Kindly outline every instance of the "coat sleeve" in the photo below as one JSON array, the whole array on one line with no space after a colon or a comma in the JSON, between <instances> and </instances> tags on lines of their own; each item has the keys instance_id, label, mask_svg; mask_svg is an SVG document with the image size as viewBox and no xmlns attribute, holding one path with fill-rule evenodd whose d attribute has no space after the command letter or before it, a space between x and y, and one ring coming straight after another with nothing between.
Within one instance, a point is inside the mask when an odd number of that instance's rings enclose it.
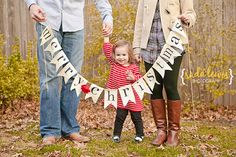
<instances>
[{"instance_id":1,"label":"coat sleeve","mask_svg":"<svg viewBox=\"0 0 236 157\"><path fill-rule=\"evenodd\" d=\"M143 17L144 6L144 2L143 0L139 0L136 16L135 25L134 33L133 46L135 54L138 54L140 51L141 39L142 33Z\"/></svg>"},{"instance_id":2,"label":"coat sleeve","mask_svg":"<svg viewBox=\"0 0 236 157\"><path fill-rule=\"evenodd\" d=\"M193 0L180 0L181 6L181 13L184 14L185 14L190 17L190 23L188 25L184 25L184 26L189 28L190 27L194 26L196 19L196 15L195 11L193 7Z\"/></svg>"}]
</instances>

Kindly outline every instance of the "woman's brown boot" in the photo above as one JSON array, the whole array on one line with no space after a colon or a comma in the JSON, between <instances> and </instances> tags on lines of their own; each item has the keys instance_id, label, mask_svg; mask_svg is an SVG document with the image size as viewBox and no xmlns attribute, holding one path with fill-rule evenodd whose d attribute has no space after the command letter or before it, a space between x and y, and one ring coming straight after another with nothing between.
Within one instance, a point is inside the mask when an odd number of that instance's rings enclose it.
<instances>
[{"instance_id":1,"label":"woman's brown boot","mask_svg":"<svg viewBox=\"0 0 236 157\"><path fill-rule=\"evenodd\" d=\"M179 138L180 122L181 105L181 101L179 100L168 100L167 103L168 119L168 132L167 145L172 146L177 146L179 143Z\"/></svg>"},{"instance_id":2,"label":"woman's brown boot","mask_svg":"<svg viewBox=\"0 0 236 157\"><path fill-rule=\"evenodd\" d=\"M153 140L152 144L158 146L159 146L164 143L167 139L167 129L166 112L166 108L165 101L162 99L154 99L156 100L151 100L151 103L152 111L154 119L157 129L157 137Z\"/></svg>"}]
</instances>

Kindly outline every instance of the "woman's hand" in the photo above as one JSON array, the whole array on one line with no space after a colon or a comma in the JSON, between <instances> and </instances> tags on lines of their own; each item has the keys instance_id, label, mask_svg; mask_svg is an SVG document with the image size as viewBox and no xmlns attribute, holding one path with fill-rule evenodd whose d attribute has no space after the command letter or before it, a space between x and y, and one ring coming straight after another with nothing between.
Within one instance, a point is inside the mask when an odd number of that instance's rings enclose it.
<instances>
[{"instance_id":1,"label":"woman's hand","mask_svg":"<svg viewBox=\"0 0 236 157\"><path fill-rule=\"evenodd\" d=\"M136 54L134 55L136 63L138 63L142 62L142 59L139 54Z\"/></svg>"},{"instance_id":2,"label":"woman's hand","mask_svg":"<svg viewBox=\"0 0 236 157\"><path fill-rule=\"evenodd\" d=\"M184 24L189 25L190 21L190 17L188 15L184 14L181 15L180 16L179 14L178 19L180 19Z\"/></svg>"}]
</instances>

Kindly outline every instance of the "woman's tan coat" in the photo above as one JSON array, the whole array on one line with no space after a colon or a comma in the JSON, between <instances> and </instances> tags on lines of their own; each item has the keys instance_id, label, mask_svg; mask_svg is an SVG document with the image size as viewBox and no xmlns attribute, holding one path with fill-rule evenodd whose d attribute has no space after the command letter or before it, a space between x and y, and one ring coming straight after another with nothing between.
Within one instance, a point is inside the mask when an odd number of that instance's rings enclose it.
<instances>
[{"instance_id":1,"label":"woman's tan coat","mask_svg":"<svg viewBox=\"0 0 236 157\"><path fill-rule=\"evenodd\" d=\"M194 10L193 7L193 0L159 0L160 17L161 17L162 27L165 39L167 39L168 35L169 35L170 29L176 20L178 16L182 14L186 14L190 19L190 21L188 25L184 25L184 27L192 27L194 24L196 19L196 15ZM141 48L146 49L149 37L153 19L158 1L158 0L139 0L138 8L136 16L135 27L133 45L135 52L135 53L139 53ZM188 39L182 42L187 45L188 41Z\"/></svg>"}]
</instances>

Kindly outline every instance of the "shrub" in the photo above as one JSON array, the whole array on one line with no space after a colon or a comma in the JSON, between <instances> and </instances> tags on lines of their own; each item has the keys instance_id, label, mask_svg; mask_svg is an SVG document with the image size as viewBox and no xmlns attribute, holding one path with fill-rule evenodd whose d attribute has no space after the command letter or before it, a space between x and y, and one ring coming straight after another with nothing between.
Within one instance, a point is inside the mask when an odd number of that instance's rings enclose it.
<instances>
[{"instance_id":1,"label":"shrub","mask_svg":"<svg viewBox=\"0 0 236 157\"><path fill-rule=\"evenodd\" d=\"M12 52L10 56L8 57L3 56L0 52L0 107L12 105L10 106L14 107L12 103L16 100L29 100L38 99L39 93L37 60L35 57L31 57L29 51L25 59L23 59L20 52L19 42L16 38L15 43L12 47ZM28 48L32 47L32 42L29 42L28 46L30 46ZM4 41L2 35L0 41ZM2 46L0 51L1 53L3 51Z\"/></svg>"}]
</instances>

